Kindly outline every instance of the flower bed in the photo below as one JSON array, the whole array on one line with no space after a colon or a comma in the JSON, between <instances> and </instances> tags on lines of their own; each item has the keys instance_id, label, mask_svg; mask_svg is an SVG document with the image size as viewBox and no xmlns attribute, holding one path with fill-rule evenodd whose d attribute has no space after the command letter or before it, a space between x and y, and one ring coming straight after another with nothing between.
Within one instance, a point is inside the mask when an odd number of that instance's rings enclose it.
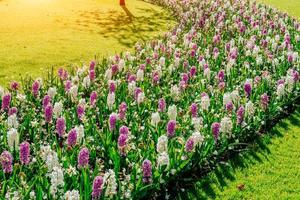
<instances>
[{"instance_id":1,"label":"flower bed","mask_svg":"<svg viewBox=\"0 0 300 200\"><path fill-rule=\"evenodd\" d=\"M164 184L181 173L203 163L213 155L219 155L246 138L253 137L253 130L259 131L266 121L277 115L287 104L294 101L299 95L299 74L300 24L286 15L264 6L242 0L228 1L224 0L192 1L162 1L151 1L173 10L179 21L178 25L160 39L144 44L137 44L135 54L126 53L98 62L94 61L70 74L64 69L60 69L57 77L52 74L44 81L27 79L21 85L13 81L8 90L1 89L1 135L0 142L2 170L0 176L1 197L25 199L80 199L114 198L119 199L142 198L151 191L157 191Z\"/></svg>"}]
</instances>

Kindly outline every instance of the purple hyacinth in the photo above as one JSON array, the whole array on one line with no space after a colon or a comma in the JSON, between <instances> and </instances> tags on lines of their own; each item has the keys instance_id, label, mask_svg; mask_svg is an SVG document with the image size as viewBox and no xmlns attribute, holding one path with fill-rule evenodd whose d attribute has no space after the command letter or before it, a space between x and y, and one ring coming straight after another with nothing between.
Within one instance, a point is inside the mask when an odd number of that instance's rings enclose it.
<instances>
[{"instance_id":1,"label":"purple hyacinth","mask_svg":"<svg viewBox=\"0 0 300 200\"><path fill-rule=\"evenodd\" d=\"M16 107L13 107L9 109L8 114L10 116L14 114L17 114L18 110Z\"/></svg>"},{"instance_id":2,"label":"purple hyacinth","mask_svg":"<svg viewBox=\"0 0 300 200\"><path fill-rule=\"evenodd\" d=\"M229 101L225 106L226 110L230 112L233 110L234 106L232 102L233 101Z\"/></svg>"},{"instance_id":3,"label":"purple hyacinth","mask_svg":"<svg viewBox=\"0 0 300 200\"><path fill-rule=\"evenodd\" d=\"M134 92L134 96L135 100L137 100L140 93L142 93L142 89L140 88L136 88Z\"/></svg>"},{"instance_id":4,"label":"purple hyacinth","mask_svg":"<svg viewBox=\"0 0 300 200\"><path fill-rule=\"evenodd\" d=\"M18 82L14 81L12 81L10 85L11 90L15 90L15 91L19 89L20 85Z\"/></svg>"},{"instance_id":5,"label":"purple hyacinth","mask_svg":"<svg viewBox=\"0 0 300 200\"><path fill-rule=\"evenodd\" d=\"M147 160L144 160L142 164L143 178L143 183L149 183L151 182L152 172L152 166L151 161L150 161L146 159Z\"/></svg>"},{"instance_id":6,"label":"purple hyacinth","mask_svg":"<svg viewBox=\"0 0 300 200\"><path fill-rule=\"evenodd\" d=\"M237 114L237 123L240 124L243 122L244 118L245 110L243 106L240 106L238 110L237 111L236 116Z\"/></svg>"},{"instance_id":7,"label":"purple hyacinth","mask_svg":"<svg viewBox=\"0 0 300 200\"><path fill-rule=\"evenodd\" d=\"M120 136L121 134L128 135L129 131L128 127L126 126L122 126L121 128L120 126L119 132Z\"/></svg>"},{"instance_id":8,"label":"purple hyacinth","mask_svg":"<svg viewBox=\"0 0 300 200\"><path fill-rule=\"evenodd\" d=\"M100 198L102 192L103 184L104 182L102 177L100 176L96 176L94 179L93 184L92 197L93 199L97 199Z\"/></svg>"},{"instance_id":9,"label":"purple hyacinth","mask_svg":"<svg viewBox=\"0 0 300 200\"><path fill-rule=\"evenodd\" d=\"M197 72L196 66L192 66L190 69L189 75L191 76L189 77L194 77L196 74L196 70Z\"/></svg>"},{"instance_id":10,"label":"purple hyacinth","mask_svg":"<svg viewBox=\"0 0 300 200\"><path fill-rule=\"evenodd\" d=\"M262 95L261 96L261 104L264 110L265 109L266 109L268 105L269 99L268 95L265 93Z\"/></svg>"},{"instance_id":11,"label":"purple hyacinth","mask_svg":"<svg viewBox=\"0 0 300 200\"><path fill-rule=\"evenodd\" d=\"M67 141L68 146L71 147L75 145L77 140L77 133L75 128L74 128L70 130L68 134Z\"/></svg>"},{"instance_id":12,"label":"purple hyacinth","mask_svg":"<svg viewBox=\"0 0 300 200\"><path fill-rule=\"evenodd\" d=\"M51 97L49 95L45 95L42 101L43 108L45 109L48 104L50 104L51 100Z\"/></svg>"},{"instance_id":13,"label":"purple hyacinth","mask_svg":"<svg viewBox=\"0 0 300 200\"><path fill-rule=\"evenodd\" d=\"M110 93L114 93L116 89L116 85L114 81L111 81L109 84L109 91Z\"/></svg>"},{"instance_id":14,"label":"purple hyacinth","mask_svg":"<svg viewBox=\"0 0 300 200\"><path fill-rule=\"evenodd\" d=\"M85 147L81 149L78 155L78 168L87 167L89 162L89 150Z\"/></svg>"},{"instance_id":15,"label":"purple hyacinth","mask_svg":"<svg viewBox=\"0 0 300 200\"><path fill-rule=\"evenodd\" d=\"M77 106L77 115L80 120L81 120L85 113L85 109L84 105L80 104Z\"/></svg>"},{"instance_id":16,"label":"purple hyacinth","mask_svg":"<svg viewBox=\"0 0 300 200\"><path fill-rule=\"evenodd\" d=\"M61 80L66 80L68 77L68 71L64 70L66 69L61 68L59 69L58 70L58 75Z\"/></svg>"},{"instance_id":17,"label":"purple hyacinth","mask_svg":"<svg viewBox=\"0 0 300 200\"><path fill-rule=\"evenodd\" d=\"M159 73L156 71L152 73L152 81L155 85L156 84L159 82L160 76L159 78Z\"/></svg>"},{"instance_id":18,"label":"purple hyacinth","mask_svg":"<svg viewBox=\"0 0 300 200\"><path fill-rule=\"evenodd\" d=\"M29 164L30 158L30 145L29 143L25 141L26 142L21 143L20 146L20 156L19 154L20 158L21 164L25 165Z\"/></svg>"},{"instance_id":19,"label":"purple hyacinth","mask_svg":"<svg viewBox=\"0 0 300 200\"><path fill-rule=\"evenodd\" d=\"M120 134L118 138L118 148L120 152L120 153L123 157L125 154L125 148L127 143L128 135L122 134Z\"/></svg>"},{"instance_id":20,"label":"purple hyacinth","mask_svg":"<svg viewBox=\"0 0 300 200\"><path fill-rule=\"evenodd\" d=\"M211 126L213 135L216 143L217 139L218 140L220 129L220 123L216 122L214 122Z\"/></svg>"},{"instance_id":21,"label":"purple hyacinth","mask_svg":"<svg viewBox=\"0 0 300 200\"><path fill-rule=\"evenodd\" d=\"M51 122L53 114L53 108L51 104L48 104L45 108L44 112L44 116L45 120L47 123Z\"/></svg>"},{"instance_id":22,"label":"purple hyacinth","mask_svg":"<svg viewBox=\"0 0 300 200\"><path fill-rule=\"evenodd\" d=\"M158 109L160 112L164 112L164 111L166 108L166 103L164 99L162 97L160 100L159 98L158 105Z\"/></svg>"},{"instance_id":23,"label":"purple hyacinth","mask_svg":"<svg viewBox=\"0 0 300 200\"><path fill-rule=\"evenodd\" d=\"M72 82L69 80L68 79L65 83L64 88L65 86L65 91L68 92L69 92L72 86Z\"/></svg>"},{"instance_id":24,"label":"purple hyacinth","mask_svg":"<svg viewBox=\"0 0 300 200\"><path fill-rule=\"evenodd\" d=\"M109 127L110 131L114 130L116 127L117 118L117 114L113 113L112 113L109 118Z\"/></svg>"},{"instance_id":25,"label":"purple hyacinth","mask_svg":"<svg viewBox=\"0 0 300 200\"><path fill-rule=\"evenodd\" d=\"M33 82L32 87L32 93L34 97L37 97L39 93L40 85L39 81L37 80Z\"/></svg>"},{"instance_id":26,"label":"purple hyacinth","mask_svg":"<svg viewBox=\"0 0 300 200\"><path fill-rule=\"evenodd\" d=\"M175 134L176 125L176 121L174 120L170 120L167 125L167 133L169 137L173 137Z\"/></svg>"},{"instance_id":27,"label":"purple hyacinth","mask_svg":"<svg viewBox=\"0 0 300 200\"><path fill-rule=\"evenodd\" d=\"M198 108L196 103L192 103L191 108L190 106L190 111L192 115L193 118L197 117L198 113Z\"/></svg>"},{"instance_id":28,"label":"purple hyacinth","mask_svg":"<svg viewBox=\"0 0 300 200\"><path fill-rule=\"evenodd\" d=\"M95 104L97 100L97 95L96 91L93 91L90 95L90 104L93 106L95 106Z\"/></svg>"},{"instance_id":29,"label":"purple hyacinth","mask_svg":"<svg viewBox=\"0 0 300 200\"><path fill-rule=\"evenodd\" d=\"M182 82L183 80L186 84L188 82L189 78L188 74L187 73L183 73L182 76Z\"/></svg>"},{"instance_id":30,"label":"purple hyacinth","mask_svg":"<svg viewBox=\"0 0 300 200\"><path fill-rule=\"evenodd\" d=\"M223 82L224 81L225 71L224 70L220 70L218 73L218 78L219 82Z\"/></svg>"},{"instance_id":31,"label":"purple hyacinth","mask_svg":"<svg viewBox=\"0 0 300 200\"><path fill-rule=\"evenodd\" d=\"M0 157L2 159L0 159L2 167L4 173L11 173L13 169L12 167L12 163L13 159L11 153L7 151L3 151Z\"/></svg>"},{"instance_id":32,"label":"purple hyacinth","mask_svg":"<svg viewBox=\"0 0 300 200\"><path fill-rule=\"evenodd\" d=\"M122 102L119 106L119 111L118 116L120 120L124 120L126 116L127 106L125 102Z\"/></svg>"},{"instance_id":33,"label":"purple hyacinth","mask_svg":"<svg viewBox=\"0 0 300 200\"><path fill-rule=\"evenodd\" d=\"M249 97L251 93L252 89L252 87L250 83L248 82L247 81L244 85L244 90L247 96Z\"/></svg>"},{"instance_id":34,"label":"purple hyacinth","mask_svg":"<svg viewBox=\"0 0 300 200\"><path fill-rule=\"evenodd\" d=\"M190 137L186 142L185 146L185 150L186 152L190 152L193 151L194 147L194 142L193 138Z\"/></svg>"},{"instance_id":35,"label":"purple hyacinth","mask_svg":"<svg viewBox=\"0 0 300 200\"><path fill-rule=\"evenodd\" d=\"M4 95L3 94L2 101L2 110L6 110L9 109L11 100L11 95L12 94L8 93Z\"/></svg>"},{"instance_id":36,"label":"purple hyacinth","mask_svg":"<svg viewBox=\"0 0 300 200\"><path fill-rule=\"evenodd\" d=\"M62 117L60 118L58 118L56 122L56 130L59 136L62 137L63 137L64 134L66 129L66 123L64 118Z\"/></svg>"}]
</instances>

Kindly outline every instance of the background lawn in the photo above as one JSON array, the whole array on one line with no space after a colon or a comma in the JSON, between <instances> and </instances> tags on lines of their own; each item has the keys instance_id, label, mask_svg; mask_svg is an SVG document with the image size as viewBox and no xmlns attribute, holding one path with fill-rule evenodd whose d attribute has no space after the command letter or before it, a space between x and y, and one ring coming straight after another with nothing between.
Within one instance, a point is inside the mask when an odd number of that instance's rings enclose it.
<instances>
[{"instance_id":1,"label":"background lawn","mask_svg":"<svg viewBox=\"0 0 300 200\"><path fill-rule=\"evenodd\" d=\"M126 49L132 50L136 41L141 41L148 40L166 31L169 26L175 26L171 16L168 12L157 6L138 0L126 0L126 7L121 7L118 0L0 0L0 84L6 84L13 79L20 79L19 75L29 74L35 77L45 75L45 72L53 67L68 66L72 64L87 62L96 56L100 57L112 55Z\"/></svg>"}]
</instances>

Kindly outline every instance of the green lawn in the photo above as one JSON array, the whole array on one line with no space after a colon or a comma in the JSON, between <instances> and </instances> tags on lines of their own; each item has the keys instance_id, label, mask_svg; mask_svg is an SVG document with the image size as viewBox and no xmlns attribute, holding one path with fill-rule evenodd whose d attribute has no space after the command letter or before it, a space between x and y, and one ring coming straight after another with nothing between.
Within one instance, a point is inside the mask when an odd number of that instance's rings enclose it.
<instances>
[{"instance_id":1,"label":"green lawn","mask_svg":"<svg viewBox=\"0 0 300 200\"><path fill-rule=\"evenodd\" d=\"M244 151L231 159L226 163L219 164L214 171L207 176L195 182L185 183L183 187L174 192L177 199L269 199L300 199L300 111L299 107L295 113L275 126L270 132L261 139L259 143L249 145ZM259 1L277 8L300 20L300 0L261 0Z\"/></svg>"},{"instance_id":2,"label":"green lawn","mask_svg":"<svg viewBox=\"0 0 300 200\"><path fill-rule=\"evenodd\" d=\"M138 41L142 41L149 40L164 32L175 23L172 19L170 13L160 7L145 2L140 0L126 0L126 7L120 7L117 0L0 0L0 84L7 84L10 80L15 79L19 80L21 75L29 74L35 77L40 76L44 76L46 71L53 67L68 66L72 64L76 64L80 65L88 62L96 56L101 57L107 57L125 50L132 50L134 45Z\"/></svg>"}]
</instances>

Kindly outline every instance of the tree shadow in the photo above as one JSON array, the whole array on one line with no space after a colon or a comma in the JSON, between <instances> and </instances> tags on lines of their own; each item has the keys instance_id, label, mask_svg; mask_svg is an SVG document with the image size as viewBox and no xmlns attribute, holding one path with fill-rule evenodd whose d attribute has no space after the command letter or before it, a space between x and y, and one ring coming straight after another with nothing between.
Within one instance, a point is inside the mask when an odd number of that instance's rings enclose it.
<instances>
[{"instance_id":1,"label":"tree shadow","mask_svg":"<svg viewBox=\"0 0 300 200\"><path fill-rule=\"evenodd\" d=\"M161 31L161 27L166 27L166 24L174 19L164 10L160 11L152 8L141 8L139 7L135 8L135 12L133 13L125 6L121 6L122 10L110 10L106 12L102 12L98 9L87 11L80 11L74 14L78 16L74 23L71 23L72 28L78 31L87 32L96 34L100 35L105 38L110 39L114 39L121 44L126 47L132 47L135 43L139 41L143 42L154 38L152 33L156 31ZM135 13L146 13L143 15L139 15Z\"/></svg>"},{"instance_id":2,"label":"tree shadow","mask_svg":"<svg viewBox=\"0 0 300 200\"><path fill-rule=\"evenodd\" d=\"M272 144L272 139L283 136L279 129L284 129L289 128L289 125L300 126L300 108L298 104L297 106L290 108L289 112L281 116L276 120L271 120L272 128L270 128L267 124L265 133L256 137L251 141L250 140L246 147L234 149L228 152L221 158L213 161L208 165L188 172L180 175L174 182L170 183L166 186L165 190L161 190L161 194L157 198L161 199L168 195L170 199L214 199L218 197L215 189L222 191L227 187L228 183L234 181L236 178L235 174L237 170L242 170L253 166L259 163L267 162L272 158L272 154L268 146L268 145ZM237 185L237 190L243 190L245 186L242 182L240 185Z\"/></svg>"}]
</instances>

